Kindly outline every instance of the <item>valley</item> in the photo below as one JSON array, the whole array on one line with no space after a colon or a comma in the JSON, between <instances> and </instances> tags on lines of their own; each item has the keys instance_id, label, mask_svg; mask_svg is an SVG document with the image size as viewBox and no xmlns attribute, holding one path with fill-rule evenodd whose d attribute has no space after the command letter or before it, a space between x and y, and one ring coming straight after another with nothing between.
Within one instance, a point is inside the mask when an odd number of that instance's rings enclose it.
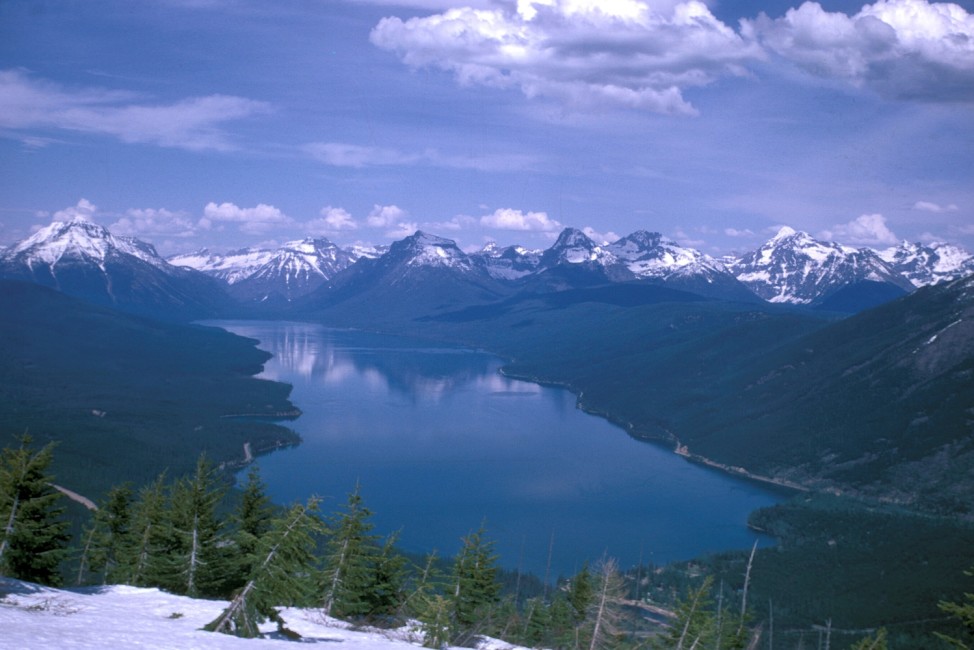
<instances>
[{"instance_id":1,"label":"valley","mask_svg":"<svg viewBox=\"0 0 974 650\"><path fill-rule=\"evenodd\" d=\"M974 289L969 257L956 256L953 271L922 272L917 260L813 241L806 235L783 228L761 253L724 263L642 232L605 246L570 228L546 251L488 249L469 255L447 239L419 232L379 252L343 257L324 243L285 246L284 257L238 254L251 275L231 276L233 264L206 259L212 274L168 264L143 243L113 239L107 230L75 223L52 228L2 253L2 425L5 445L27 430L40 442L58 441L54 470L60 485L97 501L123 480L141 486L162 472L177 476L189 471L200 452L231 469L256 456L258 464L284 462L288 453L263 455L285 445L313 446L291 389L300 379L266 371L280 361L312 373L305 354L284 346L272 362L256 341L187 322L217 317L274 320L355 331L364 336L406 336L439 346L487 352L503 360L489 371L509 392L517 379L571 391L561 409L579 408L619 426L634 439L625 441L685 464L682 457L803 491L795 500L753 513L750 524L773 533L777 541L757 553L756 594L783 604L775 612L781 629L808 630L830 618L855 631L897 625L901 648L927 632L939 598L956 598L966 590L963 572L974 559L954 550L966 547L974 512ZM746 550L695 549L696 559L640 569L665 607L704 570L737 590ZM862 610L863 582L912 585L897 603ZM408 394L412 370L379 353L365 365ZM820 573L824 565L831 578L804 582L798 598L784 597L789 571ZM842 563L829 564L830 541L846 533L851 553ZM516 566L517 542L505 541L505 566ZM488 445L466 462L477 466L492 456ZM450 522L485 514L443 511ZM772 259L780 275L761 275L760 265ZM449 384L450 373L437 371L424 380ZM706 522L690 532L699 541L710 538ZM751 287L758 280L780 282L772 292ZM348 265L339 269L315 260L317 254ZM926 545L922 566L907 559ZM328 408L357 403L351 393ZM404 430L419 421L412 415L401 419ZM411 541L414 552L434 541ZM839 502L822 502L823 495L841 495ZM543 565L535 548L530 566ZM907 614L923 610L925 623ZM815 275L811 284L788 284ZM876 535L889 543L869 546ZM292 428L281 417L298 417ZM388 505L391 520L401 509Z\"/></svg>"}]
</instances>

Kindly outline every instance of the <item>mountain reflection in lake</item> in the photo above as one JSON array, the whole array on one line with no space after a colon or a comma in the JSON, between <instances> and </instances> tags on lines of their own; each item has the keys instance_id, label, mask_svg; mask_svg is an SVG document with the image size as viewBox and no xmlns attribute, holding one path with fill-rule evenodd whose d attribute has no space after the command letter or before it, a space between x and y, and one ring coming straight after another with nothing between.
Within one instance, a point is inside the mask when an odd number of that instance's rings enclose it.
<instances>
[{"instance_id":1,"label":"mountain reflection in lake","mask_svg":"<svg viewBox=\"0 0 974 650\"><path fill-rule=\"evenodd\" d=\"M326 497L325 513L340 505L358 482L379 534L401 529L400 544L405 550L453 555L464 536L485 521L503 566L545 575L551 548L551 577L573 574L584 563L609 554L626 567L640 561L660 563L718 550L751 547L756 534L745 527L748 512L780 501L783 495L687 462L666 449L634 440L617 427L575 408L575 397L567 391L506 378L498 373L502 361L490 355L390 336L335 330L305 323L225 321L214 323L238 334L258 339L261 347L274 355L260 376L294 385L291 400L304 414L290 425L303 437L302 445L257 459L264 479L275 502L286 503L316 494Z\"/></svg>"}]
</instances>

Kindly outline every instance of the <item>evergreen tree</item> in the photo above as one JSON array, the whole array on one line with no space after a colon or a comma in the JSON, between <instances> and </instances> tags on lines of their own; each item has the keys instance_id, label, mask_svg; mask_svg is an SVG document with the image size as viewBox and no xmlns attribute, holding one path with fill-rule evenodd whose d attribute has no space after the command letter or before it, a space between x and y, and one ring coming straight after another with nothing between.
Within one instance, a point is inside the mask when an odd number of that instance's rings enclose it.
<instances>
[{"instance_id":1,"label":"evergreen tree","mask_svg":"<svg viewBox=\"0 0 974 650\"><path fill-rule=\"evenodd\" d=\"M716 616L711 609L712 605L710 596L713 580L708 576L700 586L689 594L687 598L678 603L676 609L676 617L667 631L658 637L654 647L658 650L688 650L692 648L705 648L715 647L719 632Z\"/></svg>"},{"instance_id":2,"label":"evergreen tree","mask_svg":"<svg viewBox=\"0 0 974 650\"><path fill-rule=\"evenodd\" d=\"M550 609L541 598L531 598L524 604L523 623L519 643L531 647L540 647L547 641L552 620Z\"/></svg>"},{"instance_id":3,"label":"evergreen tree","mask_svg":"<svg viewBox=\"0 0 974 650\"><path fill-rule=\"evenodd\" d=\"M482 524L479 529L463 539L463 546L454 563L451 581L453 587L452 600L452 617L455 627L456 640L462 643L491 624L492 609L498 602L500 587L497 577L496 556L493 551L493 542L484 539L485 529Z\"/></svg>"},{"instance_id":4,"label":"evergreen tree","mask_svg":"<svg viewBox=\"0 0 974 650\"><path fill-rule=\"evenodd\" d=\"M215 469L202 454L198 460L194 473L176 482L170 497L171 517L166 551L162 558L160 577L162 586L174 592L194 596L219 594L223 579L229 574L227 553L221 549L223 523L217 518L216 509L226 490L220 483Z\"/></svg>"},{"instance_id":5,"label":"evergreen tree","mask_svg":"<svg viewBox=\"0 0 974 650\"><path fill-rule=\"evenodd\" d=\"M936 632L937 637L953 648L967 649L974 648L974 593L965 593L962 602L954 602L942 601L938 603L939 609L955 618L964 626L964 638ZM965 575L974 576L974 570L965 571Z\"/></svg>"},{"instance_id":6,"label":"evergreen tree","mask_svg":"<svg viewBox=\"0 0 974 650\"><path fill-rule=\"evenodd\" d=\"M379 553L375 536L370 534L373 526L368 520L372 513L363 505L359 485L349 496L343 512L335 514L330 525L331 535L328 544L324 571L322 575L322 607L325 614L340 617L362 617L368 615L371 607L369 590L373 586L374 574L374 564Z\"/></svg>"},{"instance_id":7,"label":"evergreen tree","mask_svg":"<svg viewBox=\"0 0 974 650\"><path fill-rule=\"evenodd\" d=\"M853 645L849 650L888 650L887 635L887 629L881 628L873 635L862 639Z\"/></svg>"},{"instance_id":8,"label":"evergreen tree","mask_svg":"<svg viewBox=\"0 0 974 650\"><path fill-rule=\"evenodd\" d=\"M368 608L366 614L370 619L387 618L396 614L404 601L405 559L400 555L395 546L398 539L398 532L388 537L375 557L371 571L371 583L366 592L366 600Z\"/></svg>"},{"instance_id":9,"label":"evergreen tree","mask_svg":"<svg viewBox=\"0 0 974 650\"><path fill-rule=\"evenodd\" d=\"M131 522L127 541L122 546L122 552L117 569L117 582L139 586L156 586L160 584L159 576L166 549L165 545L166 533L170 526L165 480L165 474L160 474L153 482L141 488L132 508Z\"/></svg>"},{"instance_id":10,"label":"evergreen tree","mask_svg":"<svg viewBox=\"0 0 974 650\"><path fill-rule=\"evenodd\" d=\"M123 567L128 553L128 546L132 540L131 532L133 491L129 484L111 488L105 501L93 514L91 520L84 533L84 546L79 564L78 579L79 585L83 582L87 573L101 576L99 582L104 584L121 582L128 576Z\"/></svg>"},{"instance_id":11,"label":"evergreen tree","mask_svg":"<svg viewBox=\"0 0 974 650\"><path fill-rule=\"evenodd\" d=\"M585 618L593 601L594 595L594 587L592 575L587 564L585 564L569 583L567 589L569 603L572 607L575 623L581 623Z\"/></svg>"},{"instance_id":12,"label":"evergreen tree","mask_svg":"<svg viewBox=\"0 0 974 650\"><path fill-rule=\"evenodd\" d=\"M65 509L59 505L61 494L51 486L53 478L47 473L52 457L53 444L49 444L38 451L31 449L31 437L25 434L21 439L19 449L4 448L0 454L0 549L0 575L56 586L61 584L60 563L65 556L68 539L67 524L61 517Z\"/></svg>"},{"instance_id":13,"label":"evergreen tree","mask_svg":"<svg viewBox=\"0 0 974 650\"><path fill-rule=\"evenodd\" d=\"M227 582L230 589L234 590L242 586L250 577L254 568L252 564L256 557L255 553L260 540L269 530L274 517L274 511L266 492L266 487L260 477L258 467L254 465L248 470L247 481L243 488L234 518L236 529L234 536L237 566L233 570L233 574Z\"/></svg>"},{"instance_id":14,"label":"evergreen tree","mask_svg":"<svg viewBox=\"0 0 974 650\"><path fill-rule=\"evenodd\" d=\"M269 531L260 537L250 561L252 568L249 578L224 611L204 629L246 637L258 636L257 623L268 617L276 617L274 607L306 603L314 591L314 569L317 539L324 531L324 526L318 514L319 499L312 497L305 506L295 505L271 522Z\"/></svg>"}]
</instances>

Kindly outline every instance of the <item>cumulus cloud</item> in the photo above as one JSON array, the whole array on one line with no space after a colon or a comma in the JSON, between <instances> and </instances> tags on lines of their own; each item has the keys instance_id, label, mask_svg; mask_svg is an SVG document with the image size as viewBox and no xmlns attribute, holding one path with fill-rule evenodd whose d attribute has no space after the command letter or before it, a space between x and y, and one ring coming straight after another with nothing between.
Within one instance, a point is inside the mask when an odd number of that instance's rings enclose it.
<instances>
[{"instance_id":1,"label":"cumulus cloud","mask_svg":"<svg viewBox=\"0 0 974 650\"><path fill-rule=\"evenodd\" d=\"M918 201L914 204L913 209L921 211L936 213L953 212L958 210L958 206L955 204L941 205L937 203L925 201Z\"/></svg>"},{"instance_id":2,"label":"cumulus cloud","mask_svg":"<svg viewBox=\"0 0 974 650\"><path fill-rule=\"evenodd\" d=\"M582 227L582 232L592 240L600 245L606 245L617 241L622 238L611 230L603 233L595 230L591 226Z\"/></svg>"},{"instance_id":3,"label":"cumulus cloud","mask_svg":"<svg viewBox=\"0 0 974 650\"><path fill-rule=\"evenodd\" d=\"M236 147L222 127L224 123L267 112L271 109L266 103L233 96L217 95L189 98L171 104L152 104L130 93L93 88L66 88L54 83L33 78L21 70L0 70L0 128L16 132L44 129L54 129L114 137L126 143L139 143L195 150L230 150ZM52 142L45 138L28 137L27 142Z\"/></svg>"},{"instance_id":4,"label":"cumulus cloud","mask_svg":"<svg viewBox=\"0 0 974 650\"><path fill-rule=\"evenodd\" d=\"M353 230L358 228L357 222L353 219L351 214L343 208L338 207L326 206L320 213L323 220L331 229L336 231L345 230Z\"/></svg>"},{"instance_id":5,"label":"cumulus cloud","mask_svg":"<svg viewBox=\"0 0 974 650\"><path fill-rule=\"evenodd\" d=\"M762 49L714 17L703 1L651 2L644 0L520 0L482 9L457 7L430 16L408 18L386 17L377 24L370 35L372 44L395 53L411 68L436 67L453 73L462 85L480 85L497 88L518 88L525 96L552 99L577 111L621 107L667 114L691 115L697 112L683 97L684 89L705 85L724 75L745 75L745 64L763 57Z\"/></svg>"},{"instance_id":6,"label":"cumulus cloud","mask_svg":"<svg viewBox=\"0 0 974 650\"><path fill-rule=\"evenodd\" d=\"M974 100L974 17L957 4L930 2L926 0L880 0L874 4L866 5L855 15L826 11L817 2L806 2L777 19L771 19L763 14L756 19L742 21L742 33L814 75L846 80L858 85L866 85L887 96L933 100Z\"/></svg>"},{"instance_id":7,"label":"cumulus cloud","mask_svg":"<svg viewBox=\"0 0 974 650\"><path fill-rule=\"evenodd\" d=\"M262 234L279 227L294 224L293 220L276 207L262 203L253 208L242 208L232 203L227 202L219 204L211 202L204 207L204 216L199 222L199 226L205 229L220 229L224 224L229 223L239 224L239 228L242 232L250 234Z\"/></svg>"},{"instance_id":8,"label":"cumulus cloud","mask_svg":"<svg viewBox=\"0 0 974 650\"><path fill-rule=\"evenodd\" d=\"M561 230L563 226L556 220L549 218L546 212L525 212L509 208L499 208L490 214L480 217L480 224L486 227L504 230L552 232Z\"/></svg>"},{"instance_id":9,"label":"cumulus cloud","mask_svg":"<svg viewBox=\"0 0 974 650\"><path fill-rule=\"evenodd\" d=\"M412 235L419 229L416 222L398 222L392 229L385 231L385 237L392 239L401 239Z\"/></svg>"},{"instance_id":10,"label":"cumulus cloud","mask_svg":"<svg viewBox=\"0 0 974 650\"><path fill-rule=\"evenodd\" d=\"M66 222L78 219L90 221L93 221L93 216L97 211L97 206L82 197L76 205L55 212L52 219L54 221Z\"/></svg>"},{"instance_id":11,"label":"cumulus cloud","mask_svg":"<svg viewBox=\"0 0 974 650\"><path fill-rule=\"evenodd\" d=\"M196 235L196 224L185 212L175 212L164 209L150 209L130 209L114 223L109 226L109 230L116 234L134 237L142 237L148 235L180 237L191 237Z\"/></svg>"},{"instance_id":12,"label":"cumulus cloud","mask_svg":"<svg viewBox=\"0 0 974 650\"><path fill-rule=\"evenodd\" d=\"M888 245L895 245L899 240L895 234L887 227L885 217L880 214L865 214L848 223L837 225L830 230L822 231L820 236L826 240L837 241L848 244L869 246Z\"/></svg>"},{"instance_id":13,"label":"cumulus cloud","mask_svg":"<svg viewBox=\"0 0 974 650\"><path fill-rule=\"evenodd\" d=\"M366 219L368 226L375 228L383 228L391 226L406 219L409 213L395 205L383 206L376 204Z\"/></svg>"}]
</instances>

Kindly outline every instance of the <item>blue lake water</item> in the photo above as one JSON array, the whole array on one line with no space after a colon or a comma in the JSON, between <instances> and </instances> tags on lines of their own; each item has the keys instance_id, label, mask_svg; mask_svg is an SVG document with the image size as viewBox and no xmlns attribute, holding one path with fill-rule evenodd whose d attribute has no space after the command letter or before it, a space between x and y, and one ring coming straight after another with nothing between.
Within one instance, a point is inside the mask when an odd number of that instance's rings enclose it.
<instances>
[{"instance_id":1,"label":"blue lake water","mask_svg":"<svg viewBox=\"0 0 974 650\"><path fill-rule=\"evenodd\" d=\"M661 447L636 440L609 422L578 410L572 393L501 376L502 360L484 353L377 334L328 329L311 323L224 321L214 324L260 341L260 347L273 354L261 377L293 384L292 401L304 414L290 425L304 438L299 446L260 457L257 462L273 500L284 504L316 494L325 497L324 512L332 512L358 483L379 534L401 530L400 546L406 550L451 555L460 548L460 538L484 523L504 566L553 577L573 574L582 564L608 554L627 567L641 561L661 563L714 551L750 547L758 536L745 525L749 511L784 500L785 494L693 464Z\"/></svg>"}]
</instances>

